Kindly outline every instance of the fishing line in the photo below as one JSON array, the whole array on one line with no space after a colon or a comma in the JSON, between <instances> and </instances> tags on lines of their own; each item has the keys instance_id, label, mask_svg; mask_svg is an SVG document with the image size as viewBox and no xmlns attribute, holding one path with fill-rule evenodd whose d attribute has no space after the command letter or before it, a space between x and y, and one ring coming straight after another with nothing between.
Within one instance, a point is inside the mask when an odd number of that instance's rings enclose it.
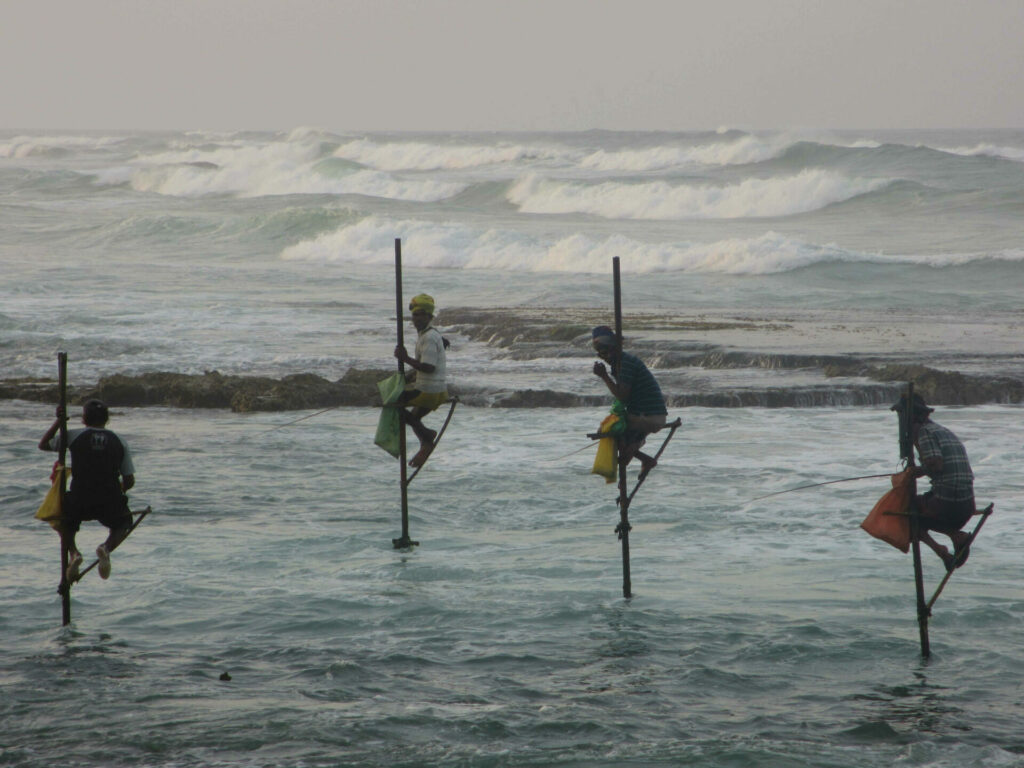
<instances>
[{"instance_id":1,"label":"fishing line","mask_svg":"<svg viewBox=\"0 0 1024 768\"><path fill-rule=\"evenodd\" d=\"M543 460L546 462L552 462L561 460L569 457L585 450L589 448L596 447L598 443L596 440L591 443L564 455L554 458Z\"/></svg>"},{"instance_id":2,"label":"fishing line","mask_svg":"<svg viewBox=\"0 0 1024 768\"><path fill-rule=\"evenodd\" d=\"M278 430L295 424L300 422L342 407L341 405L337 405L316 412L282 424L276 426L266 430L261 434L264 434Z\"/></svg>"},{"instance_id":3,"label":"fishing line","mask_svg":"<svg viewBox=\"0 0 1024 768\"><path fill-rule=\"evenodd\" d=\"M891 477L893 473L884 473L857 477L840 479L810 484L768 494L751 499L750 502L767 498L792 492L831 484L887 477Z\"/></svg>"}]
</instances>

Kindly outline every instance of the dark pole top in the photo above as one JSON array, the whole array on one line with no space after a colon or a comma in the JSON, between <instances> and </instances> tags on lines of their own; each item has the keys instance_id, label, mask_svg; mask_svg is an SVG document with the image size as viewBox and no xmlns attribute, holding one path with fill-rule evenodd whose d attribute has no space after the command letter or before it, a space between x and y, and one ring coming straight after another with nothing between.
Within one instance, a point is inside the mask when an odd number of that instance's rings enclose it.
<instances>
[{"instance_id":1,"label":"dark pole top","mask_svg":"<svg viewBox=\"0 0 1024 768\"><path fill-rule=\"evenodd\" d=\"M397 344L404 347L403 297L402 288L402 272L401 239L396 237L395 243L396 309L397 331ZM399 358L398 363L398 372L404 374L404 363Z\"/></svg>"},{"instance_id":2,"label":"dark pole top","mask_svg":"<svg viewBox=\"0 0 1024 768\"><path fill-rule=\"evenodd\" d=\"M613 257L613 281L614 303L615 327L615 377L617 382L621 369L621 362L623 350L622 312L621 289L620 262L619 257Z\"/></svg>"},{"instance_id":3,"label":"dark pole top","mask_svg":"<svg viewBox=\"0 0 1024 768\"><path fill-rule=\"evenodd\" d=\"M58 359L59 385L59 403L62 414L59 427L60 441L59 461L62 466L65 464L67 445L67 416L66 412L67 406L67 352L58 352ZM62 479L61 486L63 488L64 483Z\"/></svg>"}]
</instances>

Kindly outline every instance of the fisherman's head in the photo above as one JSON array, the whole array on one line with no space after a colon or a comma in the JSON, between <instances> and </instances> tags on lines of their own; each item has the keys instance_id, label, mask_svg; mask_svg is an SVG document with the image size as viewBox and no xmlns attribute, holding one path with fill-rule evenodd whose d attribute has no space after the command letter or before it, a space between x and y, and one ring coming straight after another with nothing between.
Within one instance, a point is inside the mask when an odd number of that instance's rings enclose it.
<instances>
[{"instance_id":1,"label":"fisherman's head","mask_svg":"<svg viewBox=\"0 0 1024 768\"><path fill-rule=\"evenodd\" d=\"M109 413L107 405L99 399L90 399L83 404L82 421L87 426L101 428L105 426L109 419Z\"/></svg>"},{"instance_id":2,"label":"fisherman's head","mask_svg":"<svg viewBox=\"0 0 1024 768\"><path fill-rule=\"evenodd\" d=\"M410 301L409 306L412 316L414 326L420 331L428 327L434 315L435 307L435 303L432 296L423 293L416 296Z\"/></svg>"},{"instance_id":3,"label":"fisherman's head","mask_svg":"<svg viewBox=\"0 0 1024 768\"><path fill-rule=\"evenodd\" d=\"M616 345L616 337L614 332L607 326L602 325L594 328L592 332L592 345L598 357L607 362L613 362Z\"/></svg>"},{"instance_id":4,"label":"fisherman's head","mask_svg":"<svg viewBox=\"0 0 1024 768\"><path fill-rule=\"evenodd\" d=\"M909 413L911 423L927 421L929 416L935 410L927 406L922 396L918 393L914 393L910 402ZM904 394L899 401L891 406L891 410L901 414L907 412L908 408L907 398Z\"/></svg>"}]
</instances>

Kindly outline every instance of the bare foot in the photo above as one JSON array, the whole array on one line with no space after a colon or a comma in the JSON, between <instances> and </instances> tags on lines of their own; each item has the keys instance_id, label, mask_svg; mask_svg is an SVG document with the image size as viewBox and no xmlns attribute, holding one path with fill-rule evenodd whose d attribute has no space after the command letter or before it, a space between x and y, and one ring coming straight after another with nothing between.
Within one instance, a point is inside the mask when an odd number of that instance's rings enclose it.
<instances>
[{"instance_id":1,"label":"bare foot","mask_svg":"<svg viewBox=\"0 0 1024 768\"><path fill-rule=\"evenodd\" d=\"M98 561L98 565L97 570L100 578L105 580L109 578L111 571L111 565L109 551L105 544L101 544L96 548L96 553Z\"/></svg>"},{"instance_id":2,"label":"bare foot","mask_svg":"<svg viewBox=\"0 0 1024 768\"><path fill-rule=\"evenodd\" d=\"M71 552L69 555L69 560L66 572L66 580L69 582L74 582L78 580L80 572L80 568L83 562L83 556L78 552Z\"/></svg>"},{"instance_id":3,"label":"bare foot","mask_svg":"<svg viewBox=\"0 0 1024 768\"><path fill-rule=\"evenodd\" d=\"M962 545L958 545L955 550L955 554L949 553L948 549L943 548L943 552L938 553L944 564L947 571L951 571L965 564L970 554L970 545L965 541Z\"/></svg>"},{"instance_id":4,"label":"bare foot","mask_svg":"<svg viewBox=\"0 0 1024 768\"><path fill-rule=\"evenodd\" d=\"M966 562L970 554L971 535L965 532L961 531L951 537L953 541L955 549L952 558L954 568L959 568Z\"/></svg>"},{"instance_id":5,"label":"bare foot","mask_svg":"<svg viewBox=\"0 0 1024 768\"><path fill-rule=\"evenodd\" d=\"M640 459L642 466L641 470L638 476L638 480L645 478L650 471L657 466L657 460L652 457L646 456L642 454L638 454L638 458Z\"/></svg>"},{"instance_id":6,"label":"bare foot","mask_svg":"<svg viewBox=\"0 0 1024 768\"><path fill-rule=\"evenodd\" d=\"M408 461L409 466L416 468L420 467L424 463L431 453L433 449L433 444L428 444L422 446L412 459Z\"/></svg>"}]
</instances>

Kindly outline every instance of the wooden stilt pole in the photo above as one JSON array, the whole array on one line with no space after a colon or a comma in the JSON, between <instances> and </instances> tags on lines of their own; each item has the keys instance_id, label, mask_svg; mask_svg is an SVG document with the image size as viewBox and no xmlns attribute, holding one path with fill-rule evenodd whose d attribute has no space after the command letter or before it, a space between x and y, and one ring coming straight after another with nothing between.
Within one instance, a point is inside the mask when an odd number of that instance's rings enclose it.
<instances>
[{"instance_id":1,"label":"wooden stilt pole","mask_svg":"<svg viewBox=\"0 0 1024 768\"><path fill-rule=\"evenodd\" d=\"M628 519L628 511L630 500L628 493L626 465L619 461L618 474L620 521L616 530L622 545L623 587L623 597L628 598L632 597L631 588L629 537L630 525ZM621 290L620 263L619 257L613 257L613 280L615 327L615 369L614 374L617 381L620 374L623 348ZM618 438L619 446L618 456L621 457L624 444L624 434Z\"/></svg>"},{"instance_id":2,"label":"wooden stilt pole","mask_svg":"<svg viewBox=\"0 0 1024 768\"><path fill-rule=\"evenodd\" d=\"M980 512L981 518L970 535L966 546L970 546L974 541L980 530L994 509L994 503L990 503L985 509ZM956 569L948 570L926 605L929 615L932 608Z\"/></svg>"},{"instance_id":3,"label":"wooden stilt pole","mask_svg":"<svg viewBox=\"0 0 1024 768\"><path fill-rule=\"evenodd\" d=\"M62 599L62 625L67 626L71 620L70 584L67 579L67 570L69 562L69 549L63 516L65 508L66 486L66 475L64 469L66 460L67 446L67 358L66 352L59 352L58 357L58 366L60 421L59 433L60 447L59 454L58 487L61 513L62 517L60 531L61 559L61 573L58 591Z\"/></svg>"},{"instance_id":4,"label":"wooden stilt pole","mask_svg":"<svg viewBox=\"0 0 1024 768\"><path fill-rule=\"evenodd\" d=\"M917 486L916 479L912 479L910 484L911 494L911 507L910 526L916 594L917 612L922 657L926 658L930 657L930 646L928 626L929 609L926 602L920 546L920 510L917 504ZM914 383L909 381L906 396L905 407L900 416L900 447L902 458L906 459L907 467L915 467L913 440L913 405Z\"/></svg>"},{"instance_id":5,"label":"wooden stilt pole","mask_svg":"<svg viewBox=\"0 0 1024 768\"><path fill-rule=\"evenodd\" d=\"M681 425L681 419L677 417L676 421L664 425L670 429L668 436L666 437L658 451L653 457L656 462L659 459L676 431ZM638 479L633 489L629 494L628 499L630 503L648 475L642 474Z\"/></svg>"},{"instance_id":6,"label":"wooden stilt pole","mask_svg":"<svg viewBox=\"0 0 1024 768\"><path fill-rule=\"evenodd\" d=\"M395 549L405 549L419 544L411 540L409 534L407 456L406 425L404 414L404 409L400 409L399 449L401 504L401 536L392 540ZM396 312L397 326L397 342L398 346L404 346L404 307L402 285L402 273L401 242L400 238L395 238L395 247ZM404 363L398 359L398 373L405 375Z\"/></svg>"},{"instance_id":7,"label":"wooden stilt pole","mask_svg":"<svg viewBox=\"0 0 1024 768\"><path fill-rule=\"evenodd\" d=\"M458 395L450 397L450 405L448 413L443 423L434 440L435 448L442 438L447 428L451 421L455 408L459 401ZM405 482L406 486L410 485L420 471L426 464L425 460L408 476Z\"/></svg>"}]
</instances>

